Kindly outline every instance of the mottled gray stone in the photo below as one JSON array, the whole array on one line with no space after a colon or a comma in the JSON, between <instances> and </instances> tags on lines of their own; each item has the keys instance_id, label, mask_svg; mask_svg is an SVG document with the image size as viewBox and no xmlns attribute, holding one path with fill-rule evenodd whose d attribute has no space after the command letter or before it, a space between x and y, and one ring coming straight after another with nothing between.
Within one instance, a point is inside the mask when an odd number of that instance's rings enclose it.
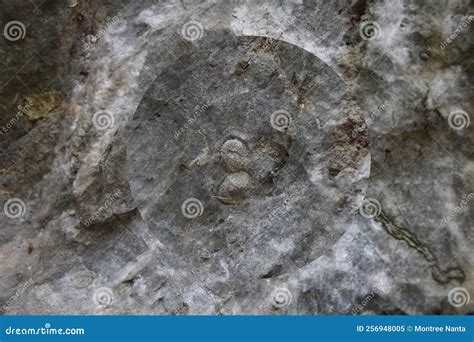
<instances>
[{"instance_id":1,"label":"mottled gray stone","mask_svg":"<svg viewBox=\"0 0 474 342\"><path fill-rule=\"evenodd\" d=\"M474 312L473 200L465 201L473 191L473 125L454 130L449 119L452 111L463 110L473 120L473 23L457 30L473 11L472 1L246 1L79 1L71 8L69 2L1 1L1 31L9 20L22 20L27 31L23 40L9 41L0 34L0 126L13 124L0 138L0 206L19 198L25 205L22 216L11 218L0 211L0 307L2 314L437 314L464 314ZM364 114L365 128L356 113L340 112L338 119L358 117L345 125L320 119L317 130L340 144L319 146L316 156L340 156L344 158L321 158L326 182L309 178L313 165L291 152L305 149L305 141L319 136L296 121L303 133L288 129L245 125L221 108L223 124L238 124L231 139L206 117L217 114L212 95L220 92L209 82L180 93L175 90L195 67L193 52L215 51L208 41L218 41L223 29L248 38L236 38L229 41L250 41L257 36L274 38L278 41L258 39L260 48L287 47L291 54L283 58L307 61L328 71L328 88L346 87ZM369 171L358 170L359 181L340 171L355 156L346 150L368 131L370 140L370 175L366 196L379 201L379 217L363 217L352 205L358 203L354 195L329 219L325 233L304 237L298 232L284 237L301 243L276 253L265 235L260 236L263 246L253 246L261 259L232 247L241 243L254 223L247 204L266 211L264 198L275 202L274 193L292 206L293 202L305 208L287 213L279 206L271 211L270 218L287 233L297 219L319 217L317 187L324 195L329 182L338 196L344 194L353 184L362 185ZM131 177L130 142L124 127L140 124L133 118L148 89L160 90L163 100L155 109L171 101L168 114L183 125L190 116L197 119L186 129L175 133L172 121L168 122L167 141L184 148L176 152L165 148L163 136L154 138L161 146L144 146L157 152L137 159L145 168L145 157L165 171L150 170L150 181ZM294 191L285 198L283 188L260 184L277 160L285 160L304 176L293 180L279 170L276 174L289 185L306 185L312 201L305 201ZM183 197L169 204L162 216L146 217L160 206L145 208L141 203L148 189L166 197L166 192L155 190L160 181ZM255 66L234 55L227 58L234 63L226 76L228 80L247 79ZM274 108L255 107L255 112L269 117L280 103L292 105L289 113L305 113L286 94L268 101ZM181 216L181 206L191 195L203 201L202 214L191 219ZM381 34L368 41L361 38L362 23L376 21ZM115 125L98 131L92 119L100 112L109 114ZM452 291L463 287L472 299L455 307ZM183 29L188 22L198 22L203 31L183 39ZM17 106L32 98L34 102L28 113L17 118ZM176 177L176 157L182 155L182 185ZM223 87L223 79L211 73L201 77ZM266 145L256 146L256 128L263 130ZM296 82L300 86L306 65L297 64ZM342 235L334 245L317 246L332 236ZM148 124L164 131L163 116ZM255 89L265 85L265 79L254 78L250 83ZM199 203L185 212L191 216L201 213ZM214 221L220 229L198 235ZM180 234L181 240L171 240L166 231ZM161 224L165 219L177 224L169 228ZM250 108L252 103L244 101L235 107ZM209 139L208 150L198 129ZM202 188L198 180L215 182ZM296 137L297 146L282 138ZM240 223L235 228L225 225L233 220ZM223 94L216 103L231 100ZM269 227L255 226L264 234ZM329 203L328 213L338 207ZM149 134L135 139L150 140ZM170 109L181 105L184 110Z\"/></svg>"},{"instance_id":2,"label":"mottled gray stone","mask_svg":"<svg viewBox=\"0 0 474 342\"><path fill-rule=\"evenodd\" d=\"M311 263L331 247L347 228L348 219L359 206L365 189L369 163L368 140L363 119L346 86L337 74L318 58L291 44L275 41L265 47L268 39L261 37L237 37L227 31L206 31L206 39L194 44L178 41L174 52L180 56L170 64L156 68L157 77L142 99L130 124L127 136L127 174L133 197L143 218L158 240L186 262L186 271L195 270L198 278L212 288L218 273L225 272L227 288L242 291L246 286L242 284L291 272ZM194 205L195 215L182 215L183 202L190 198L196 198L183 207ZM208 108L200 115L196 116L196 110L205 104ZM360 130L359 135L353 137L353 130ZM240 288L231 285L237 280ZM181 127L186 129L178 137Z\"/></svg>"}]
</instances>

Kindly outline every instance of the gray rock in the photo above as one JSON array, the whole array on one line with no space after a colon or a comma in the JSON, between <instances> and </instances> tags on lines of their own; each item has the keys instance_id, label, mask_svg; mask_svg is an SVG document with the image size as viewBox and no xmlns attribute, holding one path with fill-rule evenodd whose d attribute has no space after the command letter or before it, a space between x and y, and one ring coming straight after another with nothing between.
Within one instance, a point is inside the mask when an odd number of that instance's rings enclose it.
<instances>
[{"instance_id":1,"label":"gray rock","mask_svg":"<svg viewBox=\"0 0 474 342\"><path fill-rule=\"evenodd\" d=\"M472 206L472 109L473 63L472 24L467 24L474 8L468 0L442 3L431 1L301 1L163 2L159 1L83 2L2 2L1 33L8 21L21 21L27 30L23 39L10 40L0 35L0 145L0 205L7 207L0 215L0 310L5 314L472 314L474 297ZM292 117L290 128L270 126L271 113L285 109ZM182 215L183 201L193 198L201 200L184 209L189 218ZM369 168L367 137L370 141L370 177L365 190ZM316 86L305 97L306 81ZM357 210L363 195L370 200ZM273 183L267 182L268 171L273 171ZM285 201L297 210L283 210ZM270 69L283 62L273 77Z\"/></svg>"},{"instance_id":2,"label":"gray rock","mask_svg":"<svg viewBox=\"0 0 474 342\"><path fill-rule=\"evenodd\" d=\"M179 41L172 54L180 54L179 58L162 69L156 68L157 77L141 101L131 121L127 136L127 175L133 197L141 215L156 237L186 265L182 272L196 272L196 284L205 284L217 296L253 288L253 281L289 274L310 264L330 248L344 232L350 217L361 203L369 168L368 138L362 116L339 76L316 57L293 45L276 41L270 46L267 39L260 37L237 37L225 31L207 31L205 40L195 45Z\"/></svg>"}]
</instances>

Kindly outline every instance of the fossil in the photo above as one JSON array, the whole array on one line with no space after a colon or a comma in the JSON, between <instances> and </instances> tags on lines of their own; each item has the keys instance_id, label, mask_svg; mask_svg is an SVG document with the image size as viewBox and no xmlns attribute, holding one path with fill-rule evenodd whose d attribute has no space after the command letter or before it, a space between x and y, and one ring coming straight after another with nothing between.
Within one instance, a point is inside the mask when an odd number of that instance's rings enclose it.
<instances>
[{"instance_id":1,"label":"fossil","mask_svg":"<svg viewBox=\"0 0 474 342\"><path fill-rule=\"evenodd\" d=\"M182 258L184 269L197 271L193 277L204 277L210 273L222 273L222 262L229 266L229 277L256 278L266 274L278 263L281 274L310 263L332 246L347 228L345 221L359 205L365 190L368 173L369 152L366 131L361 132L355 140L351 135L355 128L365 127L362 115L352 100L348 88L335 72L312 54L283 41L275 41L271 49L256 49L256 37L237 37L227 31L206 31L206 38L194 44L176 42L180 57L165 67L157 69L157 79L146 92L127 128L126 137L128 146L126 170L132 194L141 215L157 238ZM182 203L191 198L203 205L199 212L190 219L181 213ZM182 160L195 160L204 149L207 157L200 163L183 165ZM208 107L198 118L194 112L204 104ZM242 61L248 61L245 68L238 68ZM207 255L205 259L196 258L196 254ZM194 124L185 126L191 117ZM239 261L244 258L248 260L244 265ZM337 174L330 171L337 166ZM174 134L180 132L178 140Z\"/></svg>"}]
</instances>

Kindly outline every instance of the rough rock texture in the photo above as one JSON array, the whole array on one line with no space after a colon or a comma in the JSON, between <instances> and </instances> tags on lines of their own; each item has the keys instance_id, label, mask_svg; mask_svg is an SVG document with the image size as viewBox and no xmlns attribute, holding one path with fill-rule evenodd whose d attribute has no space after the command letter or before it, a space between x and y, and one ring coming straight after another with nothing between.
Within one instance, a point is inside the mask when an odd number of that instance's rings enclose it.
<instances>
[{"instance_id":1,"label":"rough rock texture","mask_svg":"<svg viewBox=\"0 0 474 342\"><path fill-rule=\"evenodd\" d=\"M472 312L474 291L473 255L473 128L468 123L473 109L473 7L469 1L444 2L408 1L241 1L227 2L163 1L73 1L17 2L1 1L0 72L0 200L4 210L0 214L0 301L2 314L352 314L456 314ZM20 38L4 29L11 21L19 21Z\"/></svg>"}]
</instances>

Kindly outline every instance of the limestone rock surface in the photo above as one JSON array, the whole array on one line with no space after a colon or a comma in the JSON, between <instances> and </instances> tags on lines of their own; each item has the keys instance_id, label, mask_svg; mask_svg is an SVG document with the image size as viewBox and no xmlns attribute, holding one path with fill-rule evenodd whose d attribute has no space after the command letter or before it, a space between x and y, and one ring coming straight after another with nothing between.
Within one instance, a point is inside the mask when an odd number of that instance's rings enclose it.
<instances>
[{"instance_id":1,"label":"limestone rock surface","mask_svg":"<svg viewBox=\"0 0 474 342\"><path fill-rule=\"evenodd\" d=\"M3 0L0 15L0 146L0 309L2 314L460 314L473 313L474 281L473 266L473 145L473 6L471 1L181 1L46 1L41 4Z\"/></svg>"}]
</instances>

